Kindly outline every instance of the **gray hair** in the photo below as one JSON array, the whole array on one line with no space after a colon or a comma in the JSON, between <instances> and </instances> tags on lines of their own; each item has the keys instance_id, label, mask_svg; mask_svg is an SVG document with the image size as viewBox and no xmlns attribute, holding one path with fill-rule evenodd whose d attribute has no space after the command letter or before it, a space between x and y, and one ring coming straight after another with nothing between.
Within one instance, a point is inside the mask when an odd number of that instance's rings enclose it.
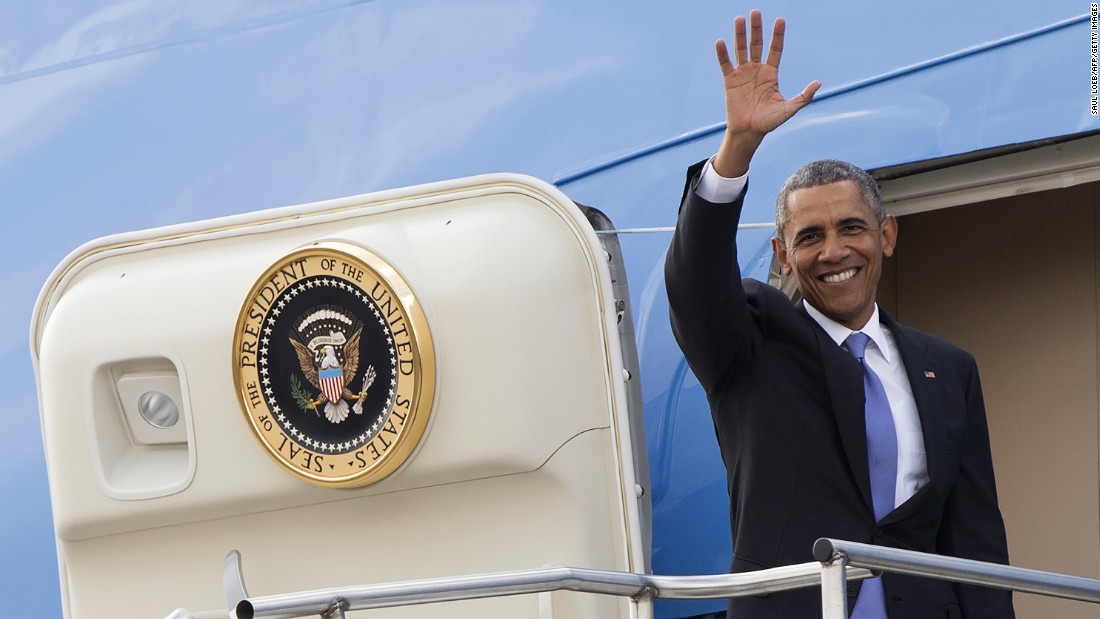
<instances>
[{"instance_id":1,"label":"gray hair","mask_svg":"<svg viewBox=\"0 0 1100 619\"><path fill-rule=\"evenodd\" d=\"M776 236L783 243L783 232L789 217L789 196L793 191L845 181L854 181L865 202L875 214L880 226L886 217L884 204L876 181L864 170L847 162L836 160L819 160L807 164L795 171L783 184L776 198L776 212L775 216Z\"/></svg>"}]
</instances>

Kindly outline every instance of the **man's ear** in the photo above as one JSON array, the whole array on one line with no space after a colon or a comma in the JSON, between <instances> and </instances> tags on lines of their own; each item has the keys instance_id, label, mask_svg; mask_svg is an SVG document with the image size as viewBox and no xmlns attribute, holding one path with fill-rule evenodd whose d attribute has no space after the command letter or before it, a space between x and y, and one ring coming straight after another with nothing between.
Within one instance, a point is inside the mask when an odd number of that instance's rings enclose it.
<instances>
[{"instance_id":1,"label":"man's ear","mask_svg":"<svg viewBox=\"0 0 1100 619\"><path fill-rule=\"evenodd\" d=\"M792 270L788 260L787 250L785 244L777 237L773 236L771 240L772 249L781 267L782 274L785 276L789 276L791 274Z\"/></svg>"},{"instance_id":2,"label":"man's ear","mask_svg":"<svg viewBox=\"0 0 1100 619\"><path fill-rule=\"evenodd\" d=\"M896 246L898 230L897 219L893 216L887 216L883 222L882 226L883 242L883 256L888 257L893 255Z\"/></svg>"}]
</instances>

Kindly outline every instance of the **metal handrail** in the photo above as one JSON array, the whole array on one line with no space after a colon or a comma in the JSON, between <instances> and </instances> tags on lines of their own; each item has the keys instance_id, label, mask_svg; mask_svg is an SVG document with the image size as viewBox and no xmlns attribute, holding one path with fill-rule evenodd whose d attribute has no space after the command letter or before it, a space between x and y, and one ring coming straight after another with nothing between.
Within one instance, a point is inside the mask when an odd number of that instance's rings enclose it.
<instances>
[{"instance_id":1,"label":"metal handrail","mask_svg":"<svg viewBox=\"0 0 1100 619\"><path fill-rule=\"evenodd\" d=\"M629 597L637 602L638 617L650 617L652 599L690 600L740 597L821 585L823 619L847 619L847 581L869 578L882 571L1096 603L1100 603L1100 580L1004 565L824 538L814 545L815 562L743 573L699 576L662 576L581 568L559 567L316 590L248 598L237 550L226 556L223 579L230 608L234 608L237 619L289 619L314 615L336 619L344 617L345 611L547 592L562 590Z\"/></svg>"},{"instance_id":2,"label":"metal handrail","mask_svg":"<svg viewBox=\"0 0 1100 619\"><path fill-rule=\"evenodd\" d=\"M826 565L842 559L850 567L858 567L875 571L909 575L1010 590L1095 603L1100 603L1100 580L960 558L937 555L826 538L821 538L814 545L814 557Z\"/></svg>"},{"instance_id":3,"label":"metal handrail","mask_svg":"<svg viewBox=\"0 0 1100 619\"><path fill-rule=\"evenodd\" d=\"M555 567L523 571L441 578L299 592L243 599L236 605L236 616L240 619L266 618L285 619L315 615L340 618L345 611L566 590L580 592L621 596L639 600L650 600L654 598L687 600L738 597L820 585L822 568L819 562L808 563L744 573L695 576L662 576L569 567ZM849 572L849 578L858 579L871 577L871 571L857 569Z\"/></svg>"}]
</instances>

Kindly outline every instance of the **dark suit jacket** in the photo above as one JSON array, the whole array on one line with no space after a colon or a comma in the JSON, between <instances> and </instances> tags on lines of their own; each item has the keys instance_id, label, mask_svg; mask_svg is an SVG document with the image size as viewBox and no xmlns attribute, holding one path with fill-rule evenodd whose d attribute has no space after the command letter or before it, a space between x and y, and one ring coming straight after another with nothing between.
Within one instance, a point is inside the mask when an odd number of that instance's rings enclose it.
<instances>
[{"instance_id":1,"label":"dark suit jacket","mask_svg":"<svg viewBox=\"0 0 1100 619\"><path fill-rule=\"evenodd\" d=\"M881 320L894 336L913 390L924 437L930 482L881 521L875 523L870 496L861 365L835 343L804 310L775 289L751 279L741 280L734 240L742 203L710 204L695 194L700 164L690 169L677 227L666 261L666 278L673 330L690 366L707 393L728 478L734 573L811 561L814 540L827 537L1007 564L1006 537L997 501L981 387L973 356L946 342L897 323L880 310ZM1009 592L887 574L883 579L891 619L1014 617ZM730 600L730 617L821 618L820 590L810 589ZM853 605L859 584L849 586L849 609Z\"/></svg>"}]
</instances>

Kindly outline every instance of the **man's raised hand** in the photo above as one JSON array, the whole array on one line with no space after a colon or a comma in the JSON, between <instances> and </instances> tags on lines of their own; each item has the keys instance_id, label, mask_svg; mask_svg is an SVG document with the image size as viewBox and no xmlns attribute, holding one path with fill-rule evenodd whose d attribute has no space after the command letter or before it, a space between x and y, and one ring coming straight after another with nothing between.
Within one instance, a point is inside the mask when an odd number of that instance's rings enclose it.
<instances>
[{"instance_id":1,"label":"man's raised hand","mask_svg":"<svg viewBox=\"0 0 1100 619\"><path fill-rule=\"evenodd\" d=\"M782 18L776 19L766 61L761 63L763 47L762 17L759 10L750 11L749 22L750 31L746 37L746 19L738 15L734 23L736 67L731 60L725 42L721 40L716 42L716 52L724 83L727 121L727 129L721 146L712 164L717 173L726 177L737 177L747 172L750 160L766 134L778 127L811 101L821 84L816 80L807 85L800 94L786 100L779 91L778 70L783 48L785 23Z\"/></svg>"}]
</instances>

